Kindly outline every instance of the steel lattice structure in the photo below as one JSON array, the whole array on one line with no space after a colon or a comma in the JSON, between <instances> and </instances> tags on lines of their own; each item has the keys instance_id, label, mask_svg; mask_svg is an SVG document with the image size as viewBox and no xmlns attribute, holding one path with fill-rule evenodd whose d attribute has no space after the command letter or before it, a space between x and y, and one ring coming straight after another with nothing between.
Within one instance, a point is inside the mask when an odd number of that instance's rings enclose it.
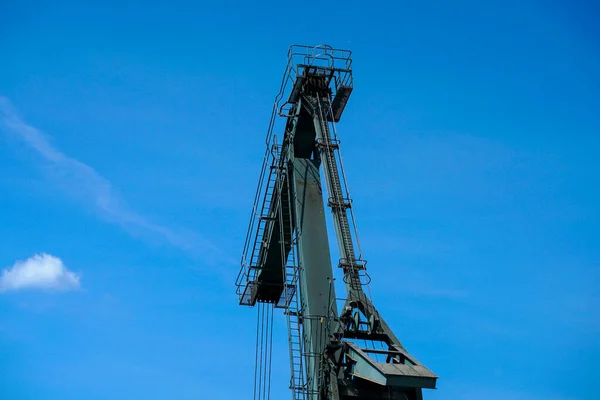
<instances>
[{"instance_id":1,"label":"steel lattice structure","mask_svg":"<svg viewBox=\"0 0 600 400\"><path fill-rule=\"evenodd\" d=\"M289 48L287 66L279 93L276 97L266 140L266 150L236 285L241 305L258 306L260 319L257 328L257 354L255 399L269 399L270 349L274 308L281 308L287 317L291 375L290 386L294 400L398 399L413 400L422 399L422 388L435 388L437 376L410 355L375 308L368 293L369 278L361 251L335 125L340 119L353 88L351 52L324 45L312 47L294 45ZM339 311L334 282L325 212L327 206L331 211L340 258L337 266L342 269L346 295ZM325 183L327 198L324 198L321 175Z\"/></svg>"}]
</instances>

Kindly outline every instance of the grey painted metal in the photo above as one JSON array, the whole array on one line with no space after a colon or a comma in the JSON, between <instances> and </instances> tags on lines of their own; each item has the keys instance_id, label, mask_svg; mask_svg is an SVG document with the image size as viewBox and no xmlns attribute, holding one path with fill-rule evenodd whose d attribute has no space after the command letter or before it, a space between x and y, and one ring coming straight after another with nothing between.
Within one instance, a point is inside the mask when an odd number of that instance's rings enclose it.
<instances>
[{"instance_id":1,"label":"grey painted metal","mask_svg":"<svg viewBox=\"0 0 600 400\"><path fill-rule=\"evenodd\" d=\"M297 226L298 233L297 238L300 278L300 288L304 334L304 346L306 358L306 368L309 399L317 400L321 357L329 340L328 334L332 329L330 315L338 315L335 306L335 288L330 284L333 273L331 265L327 232L318 160L314 160L302 158L293 158L293 182L296 201L295 205Z\"/></svg>"},{"instance_id":2,"label":"grey painted metal","mask_svg":"<svg viewBox=\"0 0 600 400\"><path fill-rule=\"evenodd\" d=\"M435 388L435 382L437 377L427 369L421 365L410 363L397 363L379 362L372 359L367 352L351 342L347 342L348 349L347 354L356 363L352 366L351 375L374 382L381 385L393 386L411 388ZM404 355L404 352L390 351L386 351L384 355L391 356Z\"/></svg>"}]
</instances>

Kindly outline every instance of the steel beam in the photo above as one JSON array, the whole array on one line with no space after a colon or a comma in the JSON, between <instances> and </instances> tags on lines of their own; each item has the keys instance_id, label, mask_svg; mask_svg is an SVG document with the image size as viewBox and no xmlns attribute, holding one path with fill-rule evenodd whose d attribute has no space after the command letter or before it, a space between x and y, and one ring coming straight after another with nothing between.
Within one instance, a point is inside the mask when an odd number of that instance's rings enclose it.
<instances>
[{"instance_id":1,"label":"steel beam","mask_svg":"<svg viewBox=\"0 0 600 400\"><path fill-rule=\"evenodd\" d=\"M318 161L304 158L294 158L292 162L293 168L293 185L295 196L295 219L297 223L297 239L303 326L304 330L304 348L306 353L307 378L310 393L317 393L319 380L319 367L320 359L329 340L327 335L332 329L330 315L337 315L335 303L335 290L331 279L333 275L331 263L323 200ZM316 399L315 395L311 394L310 399Z\"/></svg>"}]
</instances>

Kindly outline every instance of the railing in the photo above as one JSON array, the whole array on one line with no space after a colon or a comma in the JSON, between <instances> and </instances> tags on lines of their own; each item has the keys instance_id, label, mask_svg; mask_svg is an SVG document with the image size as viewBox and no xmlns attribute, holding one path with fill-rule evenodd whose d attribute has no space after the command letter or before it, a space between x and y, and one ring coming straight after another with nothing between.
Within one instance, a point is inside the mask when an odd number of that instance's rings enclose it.
<instances>
[{"instance_id":1,"label":"railing","mask_svg":"<svg viewBox=\"0 0 600 400\"><path fill-rule=\"evenodd\" d=\"M276 169L272 167L276 165L280 156L280 147L275 144L268 146L264 156L258 185L251 214L243 251L241 261L241 267L235 282L237 288L236 291L241 300L247 283L255 281L260 267L261 244L270 224L269 211L271 207L272 196L278 175Z\"/></svg>"}]
</instances>

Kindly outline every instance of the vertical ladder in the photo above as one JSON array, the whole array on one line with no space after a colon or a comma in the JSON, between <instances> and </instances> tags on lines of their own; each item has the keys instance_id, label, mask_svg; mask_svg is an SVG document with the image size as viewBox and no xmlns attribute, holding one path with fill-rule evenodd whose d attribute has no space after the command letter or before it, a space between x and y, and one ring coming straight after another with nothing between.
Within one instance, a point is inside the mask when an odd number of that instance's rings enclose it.
<instances>
[{"instance_id":1,"label":"vertical ladder","mask_svg":"<svg viewBox=\"0 0 600 400\"><path fill-rule=\"evenodd\" d=\"M292 400L306 400L306 393L307 389L305 384L304 369L302 327L299 319L300 317L297 306L297 295L295 295L289 307L285 312L287 317L290 360L290 369L291 373L290 384L290 388L292 391Z\"/></svg>"}]
</instances>

